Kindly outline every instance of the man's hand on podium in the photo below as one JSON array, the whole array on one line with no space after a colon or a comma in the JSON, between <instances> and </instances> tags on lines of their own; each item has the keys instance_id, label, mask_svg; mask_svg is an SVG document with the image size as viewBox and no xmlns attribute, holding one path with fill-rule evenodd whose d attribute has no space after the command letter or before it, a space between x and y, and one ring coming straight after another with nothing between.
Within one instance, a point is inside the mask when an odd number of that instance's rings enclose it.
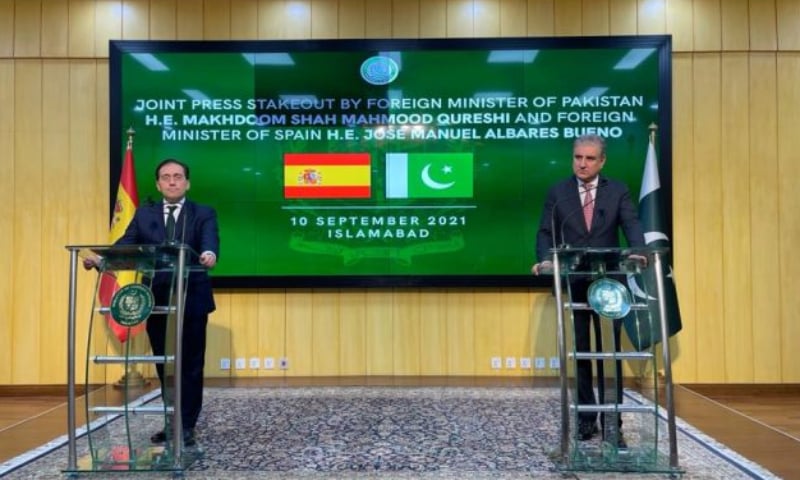
<instances>
[{"instance_id":1,"label":"man's hand on podium","mask_svg":"<svg viewBox=\"0 0 800 480\"><path fill-rule=\"evenodd\" d=\"M98 268L102 261L102 257L98 256L90 256L92 257L87 257L83 259L83 266L87 271L94 268Z\"/></svg>"},{"instance_id":2,"label":"man's hand on podium","mask_svg":"<svg viewBox=\"0 0 800 480\"><path fill-rule=\"evenodd\" d=\"M536 275L552 273L553 265L552 261L547 260L534 264L531 269L532 274Z\"/></svg>"}]
</instances>

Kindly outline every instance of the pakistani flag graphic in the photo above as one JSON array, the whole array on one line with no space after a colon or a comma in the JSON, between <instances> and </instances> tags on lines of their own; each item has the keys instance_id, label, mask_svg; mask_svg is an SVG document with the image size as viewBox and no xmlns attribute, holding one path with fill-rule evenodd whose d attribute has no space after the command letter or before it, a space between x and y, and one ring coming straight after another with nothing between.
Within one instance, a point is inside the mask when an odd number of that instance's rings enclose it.
<instances>
[{"instance_id":1,"label":"pakistani flag graphic","mask_svg":"<svg viewBox=\"0 0 800 480\"><path fill-rule=\"evenodd\" d=\"M473 153L460 153L390 153L386 155L386 198L471 198L473 194Z\"/></svg>"}]
</instances>

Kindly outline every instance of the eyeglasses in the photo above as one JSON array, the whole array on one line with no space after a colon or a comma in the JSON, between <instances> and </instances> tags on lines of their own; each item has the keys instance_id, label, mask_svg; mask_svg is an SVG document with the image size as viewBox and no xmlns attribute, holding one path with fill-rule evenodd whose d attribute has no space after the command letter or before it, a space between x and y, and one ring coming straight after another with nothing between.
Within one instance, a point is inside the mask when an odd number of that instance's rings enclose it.
<instances>
[{"instance_id":1,"label":"eyeglasses","mask_svg":"<svg viewBox=\"0 0 800 480\"><path fill-rule=\"evenodd\" d=\"M163 174L159 176L159 180L164 182L168 182L171 180L177 182L181 181L185 179L185 175L177 173L178 174Z\"/></svg>"}]
</instances>

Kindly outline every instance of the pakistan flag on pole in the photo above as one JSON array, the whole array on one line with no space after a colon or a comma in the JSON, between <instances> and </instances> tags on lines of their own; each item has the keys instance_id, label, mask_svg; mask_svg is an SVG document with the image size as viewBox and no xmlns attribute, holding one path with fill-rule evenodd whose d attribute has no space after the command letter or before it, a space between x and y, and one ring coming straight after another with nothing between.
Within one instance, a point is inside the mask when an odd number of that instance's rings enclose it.
<instances>
[{"instance_id":1,"label":"pakistan flag on pole","mask_svg":"<svg viewBox=\"0 0 800 480\"><path fill-rule=\"evenodd\" d=\"M670 247L669 238L666 234L666 218L664 214L664 204L661 191L655 147L655 134L653 129L650 137L639 200L639 216L645 235L645 241L648 247ZM658 320L658 302L653 268L649 268L641 275L628 275L628 284L638 302L647 302L649 308L645 311L632 311L624 320L625 329L634 347L643 351L662 340L660 326L657 322L650 323L650 318ZM664 298L669 337L681 331L682 325L672 268L671 253L662 254Z\"/></svg>"},{"instance_id":2,"label":"pakistan flag on pole","mask_svg":"<svg viewBox=\"0 0 800 480\"><path fill-rule=\"evenodd\" d=\"M386 155L386 198L471 198L473 194L473 153L447 153L390 153Z\"/></svg>"}]
</instances>

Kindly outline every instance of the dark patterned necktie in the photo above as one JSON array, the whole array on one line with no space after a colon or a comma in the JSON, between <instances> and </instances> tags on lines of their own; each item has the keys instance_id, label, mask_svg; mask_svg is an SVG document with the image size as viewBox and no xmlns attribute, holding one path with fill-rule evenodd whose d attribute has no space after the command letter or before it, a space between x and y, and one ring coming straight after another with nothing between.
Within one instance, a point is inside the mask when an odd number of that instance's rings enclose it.
<instances>
[{"instance_id":1,"label":"dark patterned necktie","mask_svg":"<svg viewBox=\"0 0 800 480\"><path fill-rule=\"evenodd\" d=\"M178 208L177 205L168 205L167 208L168 212L166 222L166 239L169 241L175 240L174 239L176 224L175 216L174 214L176 209Z\"/></svg>"}]
</instances>

